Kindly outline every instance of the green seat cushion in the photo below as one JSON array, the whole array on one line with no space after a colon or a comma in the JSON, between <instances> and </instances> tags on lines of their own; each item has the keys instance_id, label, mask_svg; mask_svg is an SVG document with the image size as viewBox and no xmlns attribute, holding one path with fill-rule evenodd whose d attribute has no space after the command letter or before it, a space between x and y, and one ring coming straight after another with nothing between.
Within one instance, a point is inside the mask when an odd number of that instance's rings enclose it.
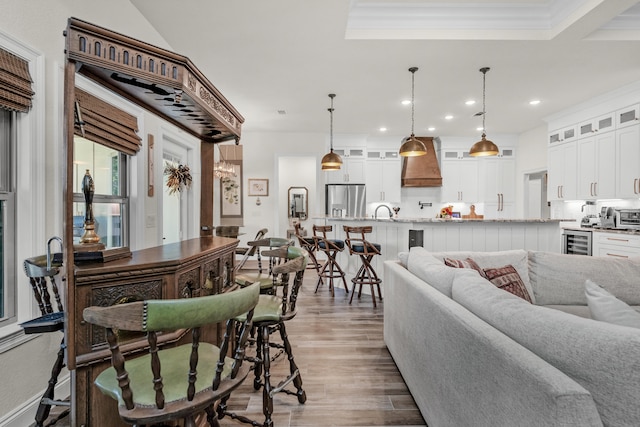
<instances>
[{"instance_id":1,"label":"green seat cushion","mask_svg":"<svg viewBox=\"0 0 640 427\"><path fill-rule=\"evenodd\" d=\"M252 320L254 323L259 322L278 322L282 316L282 298L280 297L268 295L260 295L258 303L255 308ZM242 315L236 319L243 322L247 315Z\"/></svg>"},{"instance_id":2,"label":"green seat cushion","mask_svg":"<svg viewBox=\"0 0 640 427\"><path fill-rule=\"evenodd\" d=\"M257 274L253 275L249 274L240 274L235 276L235 283L242 287L248 286L253 283L260 282L260 289L268 289L273 287L273 280L272 276L264 274Z\"/></svg>"},{"instance_id":3,"label":"green seat cushion","mask_svg":"<svg viewBox=\"0 0 640 427\"><path fill-rule=\"evenodd\" d=\"M161 363L161 372L165 402L169 403L181 399L186 399L188 384L189 360L192 347L190 343L182 346L162 350L158 352ZM133 359L127 360L125 366L128 373L134 402L137 405L155 407L155 393L151 368L150 354ZM200 343L198 354L197 379L195 386L196 393L211 388L219 356L219 348L209 343ZM98 375L94 383L102 393L118 401L119 406L123 406L122 391L118 385L115 368L110 367ZM231 373L233 358L226 357L221 379L227 378Z\"/></svg>"}]
</instances>

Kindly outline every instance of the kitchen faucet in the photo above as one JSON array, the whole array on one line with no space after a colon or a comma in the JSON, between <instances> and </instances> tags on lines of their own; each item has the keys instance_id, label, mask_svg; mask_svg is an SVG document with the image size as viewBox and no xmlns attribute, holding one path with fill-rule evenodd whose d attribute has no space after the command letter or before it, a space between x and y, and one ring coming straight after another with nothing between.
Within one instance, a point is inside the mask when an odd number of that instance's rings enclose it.
<instances>
[{"instance_id":1,"label":"kitchen faucet","mask_svg":"<svg viewBox=\"0 0 640 427\"><path fill-rule=\"evenodd\" d=\"M391 209L386 205L379 205L375 210L374 214L374 218L378 219L377 218L377 213L379 208L383 207L387 208L389 212L389 218L392 218L393 215Z\"/></svg>"}]
</instances>

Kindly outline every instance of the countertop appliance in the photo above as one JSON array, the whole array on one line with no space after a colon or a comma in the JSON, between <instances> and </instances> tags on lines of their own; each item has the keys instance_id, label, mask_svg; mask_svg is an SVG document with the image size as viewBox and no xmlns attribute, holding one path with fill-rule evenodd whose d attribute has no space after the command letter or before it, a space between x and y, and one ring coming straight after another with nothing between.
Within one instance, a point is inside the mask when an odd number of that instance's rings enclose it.
<instances>
[{"instance_id":1,"label":"countertop appliance","mask_svg":"<svg viewBox=\"0 0 640 427\"><path fill-rule=\"evenodd\" d=\"M325 214L334 217L366 217L366 189L365 184L326 184L325 193Z\"/></svg>"},{"instance_id":2,"label":"countertop appliance","mask_svg":"<svg viewBox=\"0 0 640 427\"><path fill-rule=\"evenodd\" d=\"M581 220L581 227L585 227L587 228L597 226L601 225L600 224L600 217L596 215L585 215Z\"/></svg>"},{"instance_id":3,"label":"countertop appliance","mask_svg":"<svg viewBox=\"0 0 640 427\"><path fill-rule=\"evenodd\" d=\"M615 208L611 207L604 206L601 208L600 219L600 228L616 228L615 217Z\"/></svg>"},{"instance_id":4,"label":"countertop appliance","mask_svg":"<svg viewBox=\"0 0 640 427\"><path fill-rule=\"evenodd\" d=\"M615 227L619 229L640 229L640 209L616 209L614 214L615 222Z\"/></svg>"}]
</instances>

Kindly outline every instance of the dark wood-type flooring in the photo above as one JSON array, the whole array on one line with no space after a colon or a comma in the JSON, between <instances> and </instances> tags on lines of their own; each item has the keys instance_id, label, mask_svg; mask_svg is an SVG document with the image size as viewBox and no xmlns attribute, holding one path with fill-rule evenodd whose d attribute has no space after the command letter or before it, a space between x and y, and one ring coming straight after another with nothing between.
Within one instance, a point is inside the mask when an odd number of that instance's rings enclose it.
<instances>
[{"instance_id":1,"label":"dark wood-type flooring","mask_svg":"<svg viewBox=\"0 0 640 427\"><path fill-rule=\"evenodd\" d=\"M299 299L299 311L297 317L287 323L287 330L293 349L296 362L301 372L307 399L306 404L299 404L296 397L281 393L274 397L274 422L276 427L299 426L427 426L422 417L383 341L383 301L374 309L370 295L364 295L350 305L344 288L336 289L333 299L326 284L314 293L317 277L314 270L308 269L305 274L304 284ZM240 389L233 394L229 402L230 410L262 422L262 390L254 391L251 373ZM285 358L281 356L272 363L272 384L276 385L288 373L288 365ZM246 425L226 417L221 422L221 427L235 427ZM68 426L67 420L63 419L54 425L62 427Z\"/></svg>"}]
</instances>

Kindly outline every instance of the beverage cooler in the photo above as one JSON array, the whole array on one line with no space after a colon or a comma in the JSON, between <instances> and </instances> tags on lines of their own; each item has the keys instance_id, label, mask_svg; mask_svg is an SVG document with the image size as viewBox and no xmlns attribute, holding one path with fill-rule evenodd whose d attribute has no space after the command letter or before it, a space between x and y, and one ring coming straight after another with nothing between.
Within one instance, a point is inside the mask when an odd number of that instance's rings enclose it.
<instances>
[{"instance_id":1,"label":"beverage cooler","mask_svg":"<svg viewBox=\"0 0 640 427\"><path fill-rule=\"evenodd\" d=\"M590 231L564 229L562 236L562 253L567 254L583 255L592 256L592 232Z\"/></svg>"}]
</instances>

